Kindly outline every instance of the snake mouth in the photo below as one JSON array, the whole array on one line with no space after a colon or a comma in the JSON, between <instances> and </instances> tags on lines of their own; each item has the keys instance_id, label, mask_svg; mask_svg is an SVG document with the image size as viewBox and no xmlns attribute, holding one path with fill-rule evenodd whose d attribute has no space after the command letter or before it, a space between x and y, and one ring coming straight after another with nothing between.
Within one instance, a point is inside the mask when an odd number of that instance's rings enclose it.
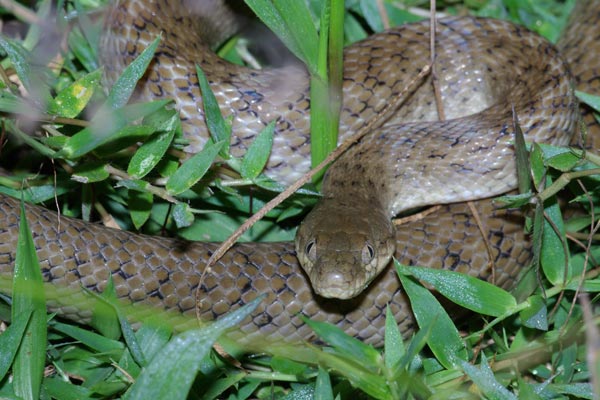
<instances>
[{"instance_id":1,"label":"snake mouth","mask_svg":"<svg viewBox=\"0 0 600 400\"><path fill-rule=\"evenodd\" d=\"M333 276L319 279L320 278L311 277L311 284L316 294L322 297L332 299L349 300L359 295L366 286L357 281L350 282L345 279L343 279L337 274L333 274Z\"/></svg>"}]
</instances>

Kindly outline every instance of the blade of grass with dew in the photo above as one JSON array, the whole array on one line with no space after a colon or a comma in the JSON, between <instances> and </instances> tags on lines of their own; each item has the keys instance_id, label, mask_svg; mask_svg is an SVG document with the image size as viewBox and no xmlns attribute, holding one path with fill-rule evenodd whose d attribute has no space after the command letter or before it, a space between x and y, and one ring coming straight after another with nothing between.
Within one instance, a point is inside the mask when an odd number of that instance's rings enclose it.
<instances>
[{"instance_id":1,"label":"blade of grass with dew","mask_svg":"<svg viewBox=\"0 0 600 400\"><path fill-rule=\"evenodd\" d=\"M15 357L21 342L26 328L29 323L32 311L18 314L15 319L12 320L10 325L0 336L0 380L4 379Z\"/></svg>"},{"instance_id":2,"label":"blade of grass with dew","mask_svg":"<svg viewBox=\"0 0 600 400\"><path fill-rule=\"evenodd\" d=\"M482 352L481 366L478 368L464 361L462 363L462 367L465 372L473 381L487 398L502 400L517 400L517 397L496 380L497 379L490 367L484 354Z\"/></svg>"},{"instance_id":3,"label":"blade of grass with dew","mask_svg":"<svg viewBox=\"0 0 600 400\"><path fill-rule=\"evenodd\" d=\"M205 174L213 163L219 153L226 143L224 140L216 143L208 142L202 150L190 158L170 177L165 186L170 195L174 195L181 194L199 181Z\"/></svg>"},{"instance_id":4,"label":"blade of grass with dew","mask_svg":"<svg viewBox=\"0 0 600 400\"><path fill-rule=\"evenodd\" d=\"M95 91L99 86L102 74L102 70L99 69L91 73L84 75L59 92L55 98L48 104L48 112L66 118L74 118L81 113L88 103Z\"/></svg>"},{"instance_id":5,"label":"blade of grass with dew","mask_svg":"<svg viewBox=\"0 0 600 400\"><path fill-rule=\"evenodd\" d=\"M125 394L124 399L128 400L139 399L186 399L190 388L199 370L201 361L210 351L215 341L225 330L238 324L251 313L263 299L262 295L241 308L226 315L205 328L187 331L175 337L160 350L148 365L144 368L136 381Z\"/></svg>"},{"instance_id":6,"label":"blade of grass with dew","mask_svg":"<svg viewBox=\"0 0 600 400\"><path fill-rule=\"evenodd\" d=\"M88 330L72 325L59 322L53 322L52 327L53 329L81 342L90 348L102 353L110 354L117 359L126 347L120 342L106 337Z\"/></svg>"},{"instance_id":7,"label":"blade of grass with dew","mask_svg":"<svg viewBox=\"0 0 600 400\"><path fill-rule=\"evenodd\" d=\"M32 237L27 222L24 204L21 201L21 208L19 228L19 233L14 272L13 290L12 319L17 320L19 315L31 313L31 316L14 361L13 366L13 382L15 394L20 397L27 400L34 400L39 399L46 355L47 335L45 298L40 267Z\"/></svg>"},{"instance_id":8,"label":"blade of grass with dew","mask_svg":"<svg viewBox=\"0 0 600 400\"><path fill-rule=\"evenodd\" d=\"M430 291L412 280L410 273L406 272L406 267L396 262L395 265L403 287L409 298L412 309L419 326L422 327L432 325L432 329L428 338L427 343L439 362L448 369L452 369L462 360L467 360L467 354L465 345L461 338L457 329L448 315L436 298L432 295Z\"/></svg>"},{"instance_id":9,"label":"blade of grass with dew","mask_svg":"<svg viewBox=\"0 0 600 400\"><path fill-rule=\"evenodd\" d=\"M40 79L42 74L32 68L29 58L30 54L21 44L0 34L0 47L8 56L21 82L31 96L34 103L39 105L40 107L50 102L51 97L47 87Z\"/></svg>"},{"instance_id":10,"label":"blade of grass with dew","mask_svg":"<svg viewBox=\"0 0 600 400\"><path fill-rule=\"evenodd\" d=\"M471 276L453 271L419 267L415 267L401 266L402 274L409 274L420 280L433 286L440 293L445 297L467 309L481 314L493 316L500 316L514 309L517 305L516 299L508 292L490 283Z\"/></svg>"},{"instance_id":11,"label":"blade of grass with dew","mask_svg":"<svg viewBox=\"0 0 600 400\"><path fill-rule=\"evenodd\" d=\"M104 107L109 108L117 109L126 105L131 97L135 89L138 82L142 77L153 58L159 43L160 43L160 37L157 37L135 60L128 65L111 88Z\"/></svg>"},{"instance_id":12,"label":"blade of grass with dew","mask_svg":"<svg viewBox=\"0 0 600 400\"><path fill-rule=\"evenodd\" d=\"M156 112L149 115L144 119L143 124L149 126L155 133L151 136L136 150L134 155L130 159L127 169L127 173L134 179L141 179L154 169L163 158L172 144L174 138L182 136L181 120L177 111L169 109L160 109Z\"/></svg>"},{"instance_id":13,"label":"blade of grass with dew","mask_svg":"<svg viewBox=\"0 0 600 400\"><path fill-rule=\"evenodd\" d=\"M323 368L319 368L316 382L315 387L315 393L314 391L315 398L325 400L333 400L333 390L331 384L331 380L329 374Z\"/></svg>"},{"instance_id":14,"label":"blade of grass with dew","mask_svg":"<svg viewBox=\"0 0 600 400\"><path fill-rule=\"evenodd\" d=\"M103 291L98 295L105 301L98 301L94 303L91 325L93 327L103 335L108 338L115 340L119 339L121 336L121 330L118 322L118 318L116 312L112 306L110 305L112 301L116 301L116 293L112 276L109 276Z\"/></svg>"},{"instance_id":15,"label":"blade of grass with dew","mask_svg":"<svg viewBox=\"0 0 600 400\"><path fill-rule=\"evenodd\" d=\"M381 362L381 357L379 352L372 347L349 335L338 327L323 322L315 321L302 317L305 323L310 326L321 339L336 349L339 354L343 354L356 360L362 365L367 368L377 369Z\"/></svg>"},{"instance_id":16,"label":"blade of grass with dew","mask_svg":"<svg viewBox=\"0 0 600 400\"><path fill-rule=\"evenodd\" d=\"M232 128L232 118L226 119L222 116L220 108L215 96L209 84L207 77L199 66L196 66L196 72L200 89L202 96L203 107L205 114L205 119L209 132L214 143L223 142L224 144L219 153L220 156L224 159L228 159Z\"/></svg>"},{"instance_id":17,"label":"blade of grass with dew","mask_svg":"<svg viewBox=\"0 0 600 400\"><path fill-rule=\"evenodd\" d=\"M536 212L542 213L542 217L538 217L538 222L544 224L541 228L541 240L543 245L540 251L540 263L545 275L553 285L566 284L570 279L572 271L570 267L569 256L566 246L566 237L563 220L558 201L555 197L549 199L542 204L536 204ZM531 153L531 167L534 178L534 184L538 192L551 185L552 181L551 177L547 176L542 149L538 145L533 143Z\"/></svg>"},{"instance_id":18,"label":"blade of grass with dew","mask_svg":"<svg viewBox=\"0 0 600 400\"><path fill-rule=\"evenodd\" d=\"M163 109L171 100L159 100L159 101L129 105L119 109L113 110L101 110L102 117L95 118L91 126L85 128L66 140L61 149L53 157L76 158L81 157L95 150L104 145L126 139L133 140L140 140L153 134L154 132L150 127L141 125L131 126L127 126L132 122ZM112 148L111 150L113 154L118 149ZM130 144L126 142L122 147L126 147ZM109 121L112 123L105 123Z\"/></svg>"},{"instance_id":19,"label":"blade of grass with dew","mask_svg":"<svg viewBox=\"0 0 600 400\"><path fill-rule=\"evenodd\" d=\"M253 180L258 177L258 176L265 166L271 153L275 123L271 121L256 137L249 147L243 158L240 170L241 178Z\"/></svg>"},{"instance_id":20,"label":"blade of grass with dew","mask_svg":"<svg viewBox=\"0 0 600 400\"><path fill-rule=\"evenodd\" d=\"M384 360L386 367L390 370L398 364L406 352L399 328L391 311L388 304L386 308L385 338L384 343Z\"/></svg>"}]
</instances>

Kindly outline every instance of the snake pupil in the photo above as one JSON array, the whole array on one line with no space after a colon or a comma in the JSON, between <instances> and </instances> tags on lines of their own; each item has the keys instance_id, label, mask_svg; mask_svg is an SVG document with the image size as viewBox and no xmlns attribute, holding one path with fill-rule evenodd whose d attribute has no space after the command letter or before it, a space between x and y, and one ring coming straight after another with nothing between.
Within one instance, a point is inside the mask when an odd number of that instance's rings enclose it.
<instances>
[{"instance_id":1,"label":"snake pupil","mask_svg":"<svg viewBox=\"0 0 600 400\"><path fill-rule=\"evenodd\" d=\"M368 243L363 247L362 254L362 260L364 264L368 264L373 260L375 253L373 246L372 246Z\"/></svg>"},{"instance_id":2,"label":"snake pupil","mask_svg":"<svg viewBox=\"0 0 600 400\"><path fill-rule=\"evenodd\" d=\"M309 259L314 262L316 259L316 243L314 239L310 241L309 241L307 245L306 246L306 253Z\"/></svg>"}]
</instances>

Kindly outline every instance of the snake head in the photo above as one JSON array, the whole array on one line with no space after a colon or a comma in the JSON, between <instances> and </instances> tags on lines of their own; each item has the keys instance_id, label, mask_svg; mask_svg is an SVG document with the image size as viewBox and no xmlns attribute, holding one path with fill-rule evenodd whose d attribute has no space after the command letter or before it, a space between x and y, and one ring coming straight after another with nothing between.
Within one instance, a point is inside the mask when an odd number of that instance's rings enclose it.
<instances>
[{"instance_id":1,"label":"snake head","mask_svg":"<svg viewBox=\"0 0 600 400\"><path fill-rule=\"evenodd\" d=\"M368 204L362 206L324 198L308 215L298 229L295 242L297 255L302 267L306 273L316 294L327 298L350 299L360 294L379 274L388 264L395 250L394 228L390 218L382 208Z\"/></svg>"}]
</instances>

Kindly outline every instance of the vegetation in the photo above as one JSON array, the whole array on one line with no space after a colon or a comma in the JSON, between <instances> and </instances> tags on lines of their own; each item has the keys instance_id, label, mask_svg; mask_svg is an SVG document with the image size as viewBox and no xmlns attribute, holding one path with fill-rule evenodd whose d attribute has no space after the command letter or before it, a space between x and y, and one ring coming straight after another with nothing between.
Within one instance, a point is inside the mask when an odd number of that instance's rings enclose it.
<instances>
[{"instance_id":1,"label":"vegetation","mask_svg":"<svg viewBox=\"0 0 600 400\"><path fill-rule=\"evenodd\" d=\"M387 319L385 348L376 350L322 323L310 324L328 346L300 344L245 349L220 338L226 353L212 346L227 327L235 325L252 307L252 303L205 328L174 334L169 327L148 323L133 331L108 288L105 301L111 311L97 318L93 328L73 324L46 314L39 273L26 224L21 225L19 256L15 268L12 298L5 298L4 320L12 322L0 336L0 396L10 398L55 398L59 399L138 398L325 398L460 398L527 399L598 398L600 370L598 319L591 310L599 292L596 238L597 158L594 154L534 145L524 157L525 182L525 194L506 200L516 205L538 200L529 223L543 267L530 270L513 295L487 284L451 273L396 266L422 328L404 343L392 318ZM95 46L102 26L95 12L102 5L90 0L67 2L38 1L30 7L2 0L4 32L12 25L25 37L1 35L0 102L2 133L0 191L34 202L53 202L57 196L63 214L89 220L99 216L122 227L157 234L166 229L188 239L223 240L250 214L267 201L279 187L261 175L273 127L266 128L251 155L240 160L229 157L226 148L228 121L219 115L210 116L221 128L203 152L181 164L178 157L184 144L177 114L169 109L169 101L127 105L132 88L153 54L150 47L105 95ZM470 13L514 20L556 41L572 2L480 1L438 3L443 13ZM355 41L373 31L419 18L427 12L428 2L415 1L406 9L391 1L347 1L343 29L347 41ZM291 240L300 215L315 201L304 193L282 203L244 235L243 240ZM433 296L418 281L428 283L457 304L487 316L461 334ZM562 187L577 177L586 189L576 186L576 200L592 215L563 222L551 181ZM323 43L310 43L311 50L294 49L310 66L316 85L327 85L337 60L322 61L321 53L338 54ZM322 11L322 0L307 1L313 19L284 14L283 32L312 28L294 26L294 21L315 21ZM331 35L340 35L339 2L331 1L332 19L314 24L314 40L319 41L315 27L324 27ZM234 172L235 179L223 179L208 168L219 155L222 166ZM222 56L239 58L229 53L240 38L234 37L220 49ZM328 132L336 116L326 112L321 129ZM119 122L95 135L108 118ZM256 10L270 5L265 1L249 1ZM299 4L284 10L304 11ZM147 155L161 155L149 164ZM536 193L544 181L549 188Z\"/></svg>"}]
</instances>

